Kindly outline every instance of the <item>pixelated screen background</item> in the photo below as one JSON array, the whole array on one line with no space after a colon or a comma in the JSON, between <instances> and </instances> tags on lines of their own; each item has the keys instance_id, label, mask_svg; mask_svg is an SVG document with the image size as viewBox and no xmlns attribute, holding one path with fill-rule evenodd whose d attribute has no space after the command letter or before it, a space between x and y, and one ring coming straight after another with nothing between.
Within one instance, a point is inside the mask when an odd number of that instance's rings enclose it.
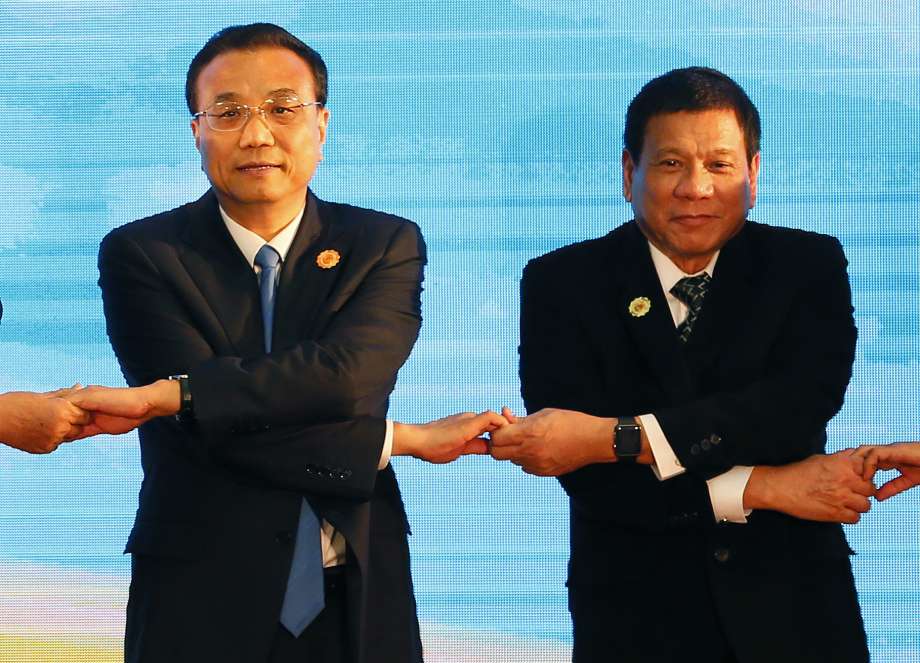
<instances>
[{"instance_id":1,"label":"pixelated screen background","mask_svg":"<svg viewBox=\"0 0 920 663\"><path fill-rule=\"evenodd\" d=\"M321 197L396 213L419 222L429 246L421 339L399 378L390 416L415 423L458 411L521 405L517 375L518 281L526 260L574 240L598 236L631 217L620 191L621 124L627 103L645 81L673 67L700 64L724 69L746 88L764 117L763 166L755 220L830 233L840 238L848 254L860 335L855 372L844 409L830 426L831 449L867 442L920 438L920 21L917 1L778 0L768 3L721 0L654 1L548 0L433 2L213 2L209 0L0 0L0 204L0 293L5 309L0 331L0 391L50 389L74 383L124 384L104 333L95 262L98 242L110 228L198 197L205 189L182 95L187 63L210 35L226 25L265 20L283 25L317 49L329 63L331 123L326 155L312 186ZM564 585L567 542L567 503L556 481L525 476L513 466L474 457L439 468L403 458L395 461L414 533L409 542L428 661L567 661L571 640ZM121 553L136 509L140 472L136 435L77 442L43 458L0 447L0 661L119 661L130 560ZM847 532L874 661L920 662L920 494L919 490L880 505Z\"/></svg>"}]
</instances>

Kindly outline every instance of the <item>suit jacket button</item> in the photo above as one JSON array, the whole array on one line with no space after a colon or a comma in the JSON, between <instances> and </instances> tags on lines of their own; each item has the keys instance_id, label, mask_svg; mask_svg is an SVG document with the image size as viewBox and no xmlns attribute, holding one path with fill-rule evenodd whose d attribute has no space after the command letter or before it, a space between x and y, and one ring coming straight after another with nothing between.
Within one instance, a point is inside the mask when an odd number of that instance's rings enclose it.
<instances>
[{"instance_id":1,"label":"suit jacket button","mask_svg":"<svg viewBox=\"0 0 920 663\"><path fill-rule=\"evenodd\" d=\"M347 470L343 470L342 474L343 476L342 477L343 479L347 479L351 477L352 476L352 472L353 471L345 469Z\"/></svg>"},{"instance_id":2,"label":"suit jacket button","mask_svg":"<svg viewBox=\"0 0 920 663\"><path fill-rule=\"evenodd\" d=\"M711 434L709 438L710 443L713 445L718 445L722 441L721 437L715 434Z\"/></svg>"},{"instance_id":3,"label":"suit jacket button","mask_svg":"<svg viewBox=\"0 0 920 663\"><path fill-rule=\"evenodd\" d=\"M713 556L716 562L725 563L729 561L731 557L731 553L729 549L720 547L714 550Z\"/></svg>"},{"instance_id":4,"label":"suit jacket button","mask_svg":"<svg viewBox=\"0 0 920 663\"><path fill-rule=\"evenodd\" d=\"M292 531L278 531L275 538L277 542L282 545L289 545L293 541L294 537Z\"/></svg>"},{"instance_id":5,"label":"suit jacket button","mask_svg":"<svg viewBox=\"0 0 920 663\"><path fill-rule=\"evenodd\" d=\"M700 447L701 447L703 451L709 451L711 447L711 442L707 439L703 439L700 443Z\"/></svg>"},{"instance_id":6,"label":"suit jacket button","mask_svg":"<svg viewBox=\"0 0 920 663\"><path fill-rule=\"evenodd\" d=\"M700 446L697 444L693 444L690 449L690 453L693 455L699 455L701 451Z\"/></svg>"}]
</instances>

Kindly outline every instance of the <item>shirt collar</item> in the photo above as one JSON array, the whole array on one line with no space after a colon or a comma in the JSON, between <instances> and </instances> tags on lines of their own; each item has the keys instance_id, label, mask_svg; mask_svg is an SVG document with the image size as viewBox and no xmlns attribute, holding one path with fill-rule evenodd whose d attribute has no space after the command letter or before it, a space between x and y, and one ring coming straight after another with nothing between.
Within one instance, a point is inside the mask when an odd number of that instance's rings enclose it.
<instances>
[{"instance_id":1,"label":"shirt collar","mask_svg":"<svg viewBox=\"0 0 920 663\"><path fill-rule=\"evenodd\" d=\"M648 242L653 263L663 289L666 294L670 293L672 287L681 279L690 276L694 276L706 272L710 277L714 277L714 270L716 262L720 253L718 249L704 269L693 274L688 274L684 272L678 267L662 252L652 243Z\"/></svg>"},{"instance_id":2,"label":"shirt collar","mask_svg":"<svg viewBox=\"0 0 920 663\"><path fill-rule=\"evenodd\" d=\"M298 214L274 237L267 243L262 237L241 225L230 217L223 208L219 206L221 216L231 236L249 264L254 266L255 257L258 252L266 243L273 247L279 254L283 263L292 244L300 225L306 208L302 208Z\"/></svg>"}]
</instances>

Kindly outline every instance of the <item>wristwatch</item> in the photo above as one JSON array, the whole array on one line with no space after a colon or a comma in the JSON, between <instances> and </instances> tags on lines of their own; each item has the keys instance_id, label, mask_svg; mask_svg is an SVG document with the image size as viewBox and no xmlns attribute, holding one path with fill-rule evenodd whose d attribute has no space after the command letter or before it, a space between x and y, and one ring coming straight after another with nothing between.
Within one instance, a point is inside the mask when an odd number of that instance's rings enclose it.
<instances>
[{"instance_id":1,"label":"wristwatch","mask_svg":"<svg viewBox=\"0 0 920 663\"><path fill-rule=\"evenodd\" d=\"M170 375L169 380L178 382L180 390L180 406L179 410L175 416L178 423L189 423L194 420L194 416L191 391L189 385L189 379L187 374Z\"/></svg>"},{"instance_id":2,"label":"wristwatch","mask_svg":"<svg viewBox=\"0 0 920 663\"><path fill-rule=\"evenodd\" d=\"M613 450L616 458L619 462L634 463L641 451L641 428L634 417L630 416L620 416L614 431Z\"/></svg>"}]
</instances>

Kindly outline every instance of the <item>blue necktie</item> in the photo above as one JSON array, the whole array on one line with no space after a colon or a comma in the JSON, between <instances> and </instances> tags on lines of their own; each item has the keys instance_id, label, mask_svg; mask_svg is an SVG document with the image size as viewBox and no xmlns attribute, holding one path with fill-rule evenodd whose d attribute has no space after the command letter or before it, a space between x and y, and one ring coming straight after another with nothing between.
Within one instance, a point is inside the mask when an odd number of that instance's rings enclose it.
<instances>
[{"instance_id":1,"label":"blue necktie","mask_svg":"<svg viewBox=\"0 0 920 663\"><path fill-rule=\"evenodd\" d=\"M302 502L290 572L280 618L281 624L297 638L324 607L324 584L323 563L319 521L305 498ZM257 253L254 263L261 268L260 289L264 328L265 351L270 353L272 346L273 310L279 269L281 261L280 254L267 243Z\"/></svg>"}]
</instances>

